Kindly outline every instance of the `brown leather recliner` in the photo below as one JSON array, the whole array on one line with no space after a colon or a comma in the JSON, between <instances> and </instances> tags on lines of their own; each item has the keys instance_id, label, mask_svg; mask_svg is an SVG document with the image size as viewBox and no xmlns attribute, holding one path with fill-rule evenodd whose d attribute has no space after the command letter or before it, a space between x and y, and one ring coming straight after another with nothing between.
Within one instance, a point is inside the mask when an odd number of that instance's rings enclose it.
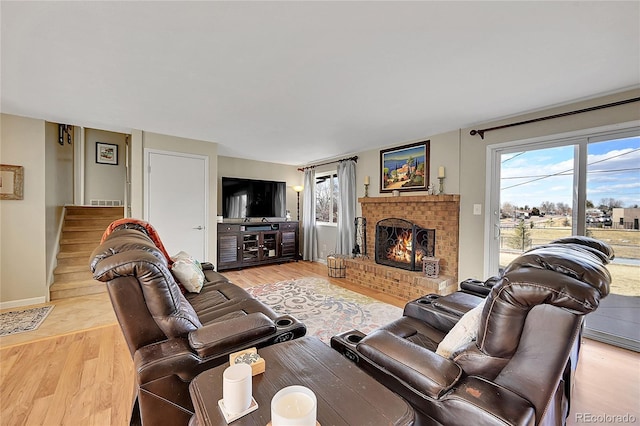
<instances>
[{"instance_id":1,"label":"brown leather recliner","mask_svg":"<svg viewBox=\"0 0 640 426\"><path fill-rule=\"evenodd\" d=\"M569 411L566 383L571 356L579 339L584 315L595 310L600 300L608 294L611 277L605 266L613 257L612 249L599 241L584 237L570 237L530 250L514 260L492 287L479 316L476 340L458 347L448 359L435 353L438 346L459 318L453 310L429 308L429 302L408 304L403 317L364 336L353 347L356 353L346 354L381 382L410 402L416 411L420 423L451 425L564 425ZM472 305L479 300L468 294L460 299L460 310L465 310L465 303Z\"/></svg>"},{"instance_id":2,"label":"brown leather recliner","mask_svg":"<svg viewBox=\"0 0 640 426\"><path fill-rule=\"evenodd\" d=\"M109 296L135 365L137 385L137 399L132 412L131 423L187 425L194 411L188 389L189 383L199 373L228 361L229 354L250 347L261 347L303 336L307 328L293 317L279 315L218 273L214 271L212 265L204 264L206 282L200 292L183 294L169 269L166 254L155 245L145 228L134 223L117 226L92 253L90 266L95 279L106 282Z\"/></svg>"}]
</instances>

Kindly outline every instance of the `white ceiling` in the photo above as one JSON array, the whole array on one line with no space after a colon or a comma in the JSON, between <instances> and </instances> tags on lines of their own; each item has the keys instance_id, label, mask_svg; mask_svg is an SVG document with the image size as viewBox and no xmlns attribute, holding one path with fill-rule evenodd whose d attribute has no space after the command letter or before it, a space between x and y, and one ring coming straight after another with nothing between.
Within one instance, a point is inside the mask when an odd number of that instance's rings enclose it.
<instances>
[{"instance_id":1,"label":"white ceiling","mask_svg":"<svg viewBox=\"0 0 640 426\"><path fill-rule=\"evenodd\" d=\"M219 143L219 155L223 155L299 165L367 150L401 144L501 117L638 86L640 82L640 2L518 2L398 2L268 2L210 1L190 2L23 2L1 1L1 112L102 129L127 132L137 129Z\"/></svg>"}]
</instances>

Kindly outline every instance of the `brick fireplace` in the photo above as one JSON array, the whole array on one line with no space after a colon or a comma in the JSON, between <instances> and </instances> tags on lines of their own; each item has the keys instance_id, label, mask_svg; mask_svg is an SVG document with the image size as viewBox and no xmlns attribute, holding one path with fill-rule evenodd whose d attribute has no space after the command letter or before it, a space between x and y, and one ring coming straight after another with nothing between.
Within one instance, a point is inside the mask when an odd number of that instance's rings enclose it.
<instances>
[{"instance_id":1,"label":"brick fireplace","mask_svg":"<svg viewBox=\"0 0 640 426\"><path fill-rule=\"evenodd\" d=\"M446 294L456 291L458 287L458 276L459 221L460 201L459 195L448 194L446 195L419 195L392 197L367 197L358 199L362 208L362 215L367 221L366 237L368 258L347 259L346 264L346 279L354 283L410 300L429 293ZM434 229L437 236L435 240L435 256L440 259L440 278L428 278L420 271L408 271L385 265L377 264L374 260L375 255L376 225L380 220L393 217L406 220L423 229Z\"/></svg>"}]
</instances>

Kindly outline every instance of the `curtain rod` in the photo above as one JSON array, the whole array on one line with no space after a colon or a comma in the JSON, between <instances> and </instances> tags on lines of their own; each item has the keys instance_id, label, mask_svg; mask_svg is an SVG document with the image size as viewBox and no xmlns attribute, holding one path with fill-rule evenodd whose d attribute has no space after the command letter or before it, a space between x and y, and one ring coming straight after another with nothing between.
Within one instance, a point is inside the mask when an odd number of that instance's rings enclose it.
<instances>
[{"instance_id":1,"label":"curtain rod","mask_svg":"<svg viewBox=\"0 0 640 426\"><path fill-rule=\"evenodd\" d=\"M328 162L323 163L309 166L301 168L298 168L299 171L304 171L320 166L327 165L339 162L351 160L357 162L358 158L358 156L352 156L354 157L345 158Z\"/></svg>"},{"instance_id":2,"label":"curtain rod","mask_svg":"<svg viewBox=\"0 0 640 426\"><path fill-rule=\"evenodd\" d=\"M640 101L640 96L635 98L629 99L612 103L591 107L573 111L538 118L514 123L495 127L470 131L470 135L480 135L481 139L484 139L485 132L516 126L527 124L563 117L607 108L626 104Z\"/></svg>"}]
</instances>

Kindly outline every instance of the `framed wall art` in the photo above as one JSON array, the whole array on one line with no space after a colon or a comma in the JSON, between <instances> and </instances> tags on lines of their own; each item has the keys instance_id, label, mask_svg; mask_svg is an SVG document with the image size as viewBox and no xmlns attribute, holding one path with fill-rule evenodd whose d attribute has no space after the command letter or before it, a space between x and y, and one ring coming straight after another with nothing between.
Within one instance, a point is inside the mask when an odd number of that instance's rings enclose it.
<instances>
[{"instance_id":1,"label":"framed wall art","mask_svg":"<svg viewBox=\"0 0 640 426\"><path fill-rule=\"evenodd\" d=\"M380 151L380 192L405 191L415 191L426 190L429 177L429 140L421 142L383 150Z\"/></svg>"},{"instance_id":2,"label":"framed wall art","mask_svg":"<svg viewBox=\"0 0 640 426\"><path fill-rule=\"evenodd\" d=\"M24 166L6 165L0 165L0 200L23 200Z\"/></svg>"},{"instance_id":3,"label":"framed wall art","mask_svg":"<svg viewBox=\"0 0 640 426\"><path fill-rule=\"evenodd\" d=\"M118 165L118 145L100 142L96 142L96 163L101 164Z\"/></svg>"}]
</instances>

